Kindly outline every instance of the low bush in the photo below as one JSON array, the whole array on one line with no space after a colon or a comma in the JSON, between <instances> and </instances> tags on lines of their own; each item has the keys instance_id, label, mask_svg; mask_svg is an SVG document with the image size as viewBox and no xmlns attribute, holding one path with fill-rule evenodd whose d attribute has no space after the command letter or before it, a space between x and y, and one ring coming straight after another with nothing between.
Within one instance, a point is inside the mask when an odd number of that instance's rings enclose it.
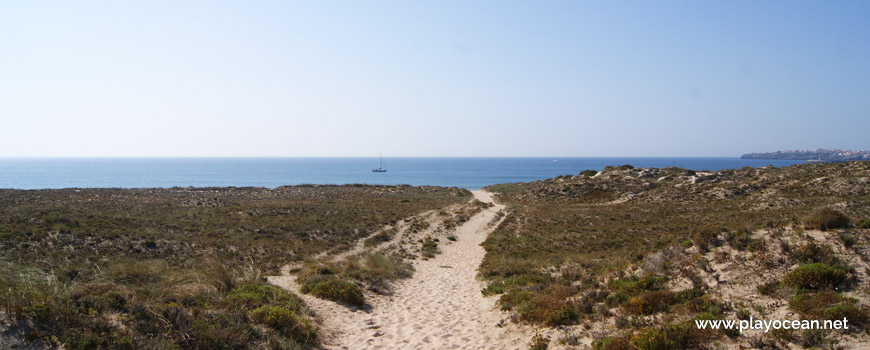
<instances>
[{"instance_id":1,"label":"low bush","mask_svg":"<svg viewBox=\"0 0 870 350\"><path fill-rule=\"evenodd\" d=\"M504 310L511 310L516 312L520 320L533 323L542 323L551 326L556 326L576 324L581 314L577 304L567 299L577 292L573 287L558 284L554 284L536 292L518 289L513 289L500 297L499 302Z\"/></svg>"},{"instance_id":2,"label":"low bush","mask_svg":"<svg viewBox=\"0 0 870 350\"><path fill-rule=\"evenodd\" d=\"M538 284L544 284L550 282L551 279L547 276L541 274L527 273L491 282L482 290L482 294L485 296L495 295L504 293L515 288L520 288Z\"/></svg>"},{"instance_id":3,"label":"low bush","mask_svg":"<svg viewBox=\"0 0 870 350\"><path fill-rule=\"evenodd\" d=\"M848 324L852 326L861 327L867 324L868 318L868 313L864 310L863 310L853 302L848 304L848 302L839 304L826 308L823 312L823 319L832 320L841 320L845 319L849 321Z\"/></svg>"},{"instance_id":4,"label":"low bush","mask_svg":"<svg viewBox=\"0 0 870 350\"><path fill-rule=\"evenodd\" d=\"M635 349L642 350L655 350L684 349L690 347L691 337L691 328L685 324L673 324L658 328L650 329L639 332L632 337L630 342Z\"/></svg>"},{"instance_id":5,"label":"low bush","mask_svg":"<svg viewBox=\"0 0 870 350\"><path fill-rule=\"evenodd\" d=\"M624 336L604 337L606 338L597 339L592 342L592 346L593 350L633 350L631 339L630 335L622 335Z\"/></svg>"},{"instance_id":6,"label":"low bush","mask_svg":"<svg viewBox=\"0 0 870 350\"><path fill-rule=\"evenodd\" d=\"M638 315L650 315L660 312L667 311L670 305L674 304L677 300L674 292L663 290L658 291L652 291L646 292L637 297L632 298L625 304L623 306L627 313Z\"/></svg>"},{"instance_id":7,"label":"low bush","mask_svg":"<svg viewBox=\"0 0 870 350\"><path fill-rule=\"evenodd\" d=\"M309 343L315 340L317 336L316 330L311 326L307 320L301 319L291 310L280 306L271 306L266 305L258 307L251 312L251 319L258 323L264 324L269 327L274 329L289 338L296 340L303 344Z\"/></svg>"},{"instance_id":8,"label":"low bush","mask_svg":"<svg viewBox=\"0 0 870 350\"><path fill-rule=\"evenodd\" d=\"M297 297L277 287L263 284L245 284L230 291L227 295L225 300L231 305L235 307L242 307L250 309L257 308L264 305L278 305L289 309L294 312L300 311L302 307L302 301Z\"/></svg>"},{"instance_id":9,"label":"low bush","mask_svg":"<svg viewBox=\"0 0 870 350\"><path fill-rule=\"evenodd\" d=\"M843 302L847 302L849 298L844 297L837 293L832 291L821 291L823 292L809 293L798 293L793 297L789 303L789 307L793 310L803 315L815 317L820 316L820 311L827 307Z\"/></svg>"},{"instance_id":10,"label":"low bush","mask_svg":"<svg viewBox=\"0 0 870 350\"><path fill-rule=\"evenodd\" d=\"M789 257L802 263L822 263L832 265L840 263L840 261L829 246L816 244L814 241L796 248L790 249Z\"/></svg>"},{"instance_id":11,"label":"low bush","mask_svg":"<svg viewBox=\"0 0 870 350\"><path fill-rule=\"evenodd\" d=\"M788 304L790 308L807 318L817 319L838 320L847 319L849 327L854 327L860 329L867 325L870 316L867 311L861 309L857 304L857 300L853 298L843 296L833 291L825 291L813 293L797 293Z\"/></svg>"},{"instance_id":12,"label":"low bush","mask_svg":"<svg viewBox=\"0 0 870 350\"><path fill-rule=\"evenodd\" d=\"M319 282L331 278L357 281L373 292L384 294L389 292L390 287L389 282L398 279L410 278L413 274L413 266L397 255L376 253L368 253L358 256L351 256L342 261L326 263L318 263L309 265L297 273L297 281L303 284L309 284L313 282Z\"/></svg>"},{"instance_id":13,"label":"low bush","mask_svg":"<svg viewBox=\"0 0 870 350\"><path fill-rule=\"evenodd\" d=\"M668 280L667 276L660 275L658 276L648 276L641 278L632 275L628 277L612 280L609 284L611 291L615 293L624 293L632 296L637 295L645 291L661 289Z\"/></svg>"},{"instance_id":14,"label":"low bush","mask_svg":"<svg viewBox=\"0 0 870 350\"><path fill-rule=\"evenodd\" d=\"M845 228L849 226L850 220L845 215L838 211L828 208L822 208L812 214L804 220L804 225L806 229L815 229L823 231L826 231L830 229Z\"/></svg>"},{"instance_id":15,"label":"low bush","mask_svg":"<svg viewBox=\"0 0 870 350\"><path fill-rule=\"evenodd\" d=\"M821 263L814 263L801 266L790 272L784 277L783 282L786 286L794 287L799 289L818 290L834 289L841 286L847 281L848 275L846 270L840 266L833 266Z\"/></svg>"},{"instance_id":16,"label":"low bush","mask_svg":"<svg viewBox=\"0 0 870 350\"><path fill-rule=\"evenodd\" d=\"M625 303L631 299L630 295L619 293L611 293L605 300L605 305L609 307L614 307L619 306Z\"/></svg>"},{"instance_id":17,"label":"low bush","mask_svg":"<svg viewBox=\"0 0 870 350\"><path fill-rule=\"evenodd\" d=\"M301 293L310 294L325 299L347 304L353 306L362 307L365 303L361 288L356 284L335 278L331 278L321 281L317 281L303 285L300 289Z\"/></svg>"}]
</instances>

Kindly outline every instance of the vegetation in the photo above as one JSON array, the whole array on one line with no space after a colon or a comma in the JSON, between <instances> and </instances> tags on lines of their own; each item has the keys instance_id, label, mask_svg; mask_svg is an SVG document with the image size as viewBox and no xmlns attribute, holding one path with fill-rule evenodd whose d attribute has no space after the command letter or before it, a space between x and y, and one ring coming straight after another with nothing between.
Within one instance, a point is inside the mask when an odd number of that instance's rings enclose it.
<instances>
[{"instance_id":1,"label":"vegetation","mask_svg":"<svg viewBox=\"0 0 870 350\"><path fill-rule=\"evenodd\" d=\"M764 305L735 307L714 285L725 282L712 264L725 264L750 276L779 273L752 284L749 290L769 298L790 300L795 294L850 290L859 276L843 254L859 255L862 264L870 260L862 251L870 242L867 232L849 228L850 218L870 218L870 162L856 162L837 164L810 164L779 168L747 168L717 171L693 171L679 168L637 169L630 166L607 167L600 174L557 178L533 182L488 186L509 209L505 219L483 244L487 252L478 274L489 283L483 290L484 295L500 294L501 307L514 313L517 320L550 326L573 325L598 329L593 349L679 348L696 347L724 336L737 337L733 332L679 333L679 325L690 319L734 317L767 312ZM860 304L832 304L828 314L849 314L858 321L869 314ZM805 234L805 230L834 230L828 243L817 243L821 236ZM727 283L741 283L742 277L732 277ZM829 243L844 247L831 250Z\"/></svg>"},{"instance_id":2,"label":"vegetation","mask_svg":"<svg viewBox=\"0 0 870 350\"><path fill-rule=\"evenodd\" d=\"M347 249L357 240L413 214L469 201L470 193L466 190L432 187L350 185L346 186L298 186L273 188L68 189L58 190L0 190L0 271L1 314L11 327L11 334L21 335L17 342L55 347L98 349L103 348L155 349L174 348L199 349L228 348L235 349L256 348L293 349L315 343L319 337L308 310L298 297L265 283L262 273L274 273L285 263L303 260L323 251ZM347 279L363 281L370 286L383 288L384 280L410 274L407 267L386 256L357 257L359 268L342 270ZM336 279L311 286L311 293L331 296L354 304L362 302L359 286Z\"/></svg>"},{"instance_id":3,"label":"vegetation","mask_svg":"<svg viewBox=\"0 0 870 350\"><path fill-rule=\"evenodd\" d=\"M196 269L174 269L160 260L124 261L107 266L105 275L91 277L59 275L4 260L2 266L5 273L0 281L7 314L15 319L28 340L55 346L62 344L72 348L153 348L182 347L199 349L216 348L245 348L256 341L279 349L291 344L302 345L315 341L317 336L301 301L281 289L263 284L256 276L213 263ZM292 323L265 322L266 328L261 330L248 320L257 320L258 314L265 307L282 312Z\"/></svg>"},{"instance_id":4,"label":"vegetation","mask_svg":"<svg viewBox=\"0 0 870 350\"><path fill-rule=\"evenodd\" d=\"M844 284L847 279L847 272L841 266L832 266L821 263L814 263L801 266L787 274L783 280L783 283L788 286L802 289L817 290L828 290L836 288Z\"/></svg>"},{"instance_id":5,"label":"vegetation","mask_svg":"<svg viewBox=\"0 0 870 350\"><path fill-rule=\"evenodd\" d=\"M805 227L808 229L815 229L823 231L827 231L828 229L845 228L849 226L850 220L843 214L838 211L828 208L822 208L814 213L805 220Z\"/></svg>"},{"instance_id":6,"label":"vegetation","mask_svg":"<svg viewBox=\"0 0 870 350\"><path fill-rule=\"evenodd\" d=\"M327 278L325 279L306 283L300 290L302 293L311 294L322 298L339 302L354 306L360 307L364 305L364 299L361 288L355 284L346 281L333 278Z\"/></svg>"},{"instance_id":7,"label":"vegetation","mask_svg":"<svg viewBox=\"0 0 870 350\"><path fill-rule=\"evenodd\" d=\"M543 335L539 334L535 334L528 345L530 350L547 350L549 346L550 339Z\"/></svg>"},{"instance_id":8,"label":"vegetation","mask_svg":"<svg viewBox=\"0 0 870 350\"><path fill-rule=\"evenodd\" d=\"M301 291L326 299L361 308L365 303L361 285L372 291L384 294L389 293L389 282L398 279L411 278L414 268L397 255L389 255L378 253L368 253L360 256L351 256L340 262L314 262L310 263L297 273L297 281L303 284Z\"/></svg>"},{"instance_id":9,"label":"vegetation","mask_svg":"<svg viewBox=\"0 0 870 350\"><path fill-rule=\"evenodd\" d=\"M808 319L829 320L838 320L847 319L850 327L857 330L862 329L867 325L868 319L868 314L861 310L855 298L845 297L838 293L831 291L825 291L821 292L802 292L795 295L789 303L790 308L798 312L804 317Z\"/></svg>"}]
</instances>

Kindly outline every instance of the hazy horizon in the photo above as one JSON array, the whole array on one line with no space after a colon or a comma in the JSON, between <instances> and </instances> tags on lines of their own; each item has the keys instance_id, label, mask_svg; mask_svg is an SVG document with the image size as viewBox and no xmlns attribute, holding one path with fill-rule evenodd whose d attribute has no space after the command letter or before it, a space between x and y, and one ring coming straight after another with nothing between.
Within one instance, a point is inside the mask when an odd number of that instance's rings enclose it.
<instances>
[{"instance_id":1,"label":"hazy horizon","mask_svg":"<svg viewBox=\"0 0 870 350\"><path fill-rule=\"evenodd\" d=\"M338 158L361 159L378 159L379 155L369 156L345 156L341 155L319 156L222 156L218 155L210 156L196 156L175 155L171 156L0 156L0 159L183 159L216 158L226 158L253 159L262 158L266 159L273 158L277 159L284 158ZM732 156L672 156L668 155L652 156L638 156L626 155L604 156L545 155L537 156L523 156L503 155L497 156L475 155L445 156L434 155L430 156L383 156L384 159L439 158L479 158L483 159L502 158L517 158L550 159L558 160L558 158L572 159L580 159L587 158L594 159L598 158L603 159L630 159L643 158L654 159L658 158L665 159L691 158L704 159L713 159L720 158L725 159L740 158L741 154Z\"/></svg>"},{"instance_id":2,"label":"hazy horizon","mask_svg":"<svg viewBox=\"0 0 870 350\"><path fill-rule=\"evenodd\" d=\"M336 3L265 1L256 3L151 1L146 3L31 1L0 4L0 145L0 157L375 157L381 153L390 157L726 157L788 149L870 149L870 139L865 135L870 117L870 27L868 2L751 2L703 3L684 1L605 3L449 2L425 3L389 1Z\"/></svg>"}]
</instances>

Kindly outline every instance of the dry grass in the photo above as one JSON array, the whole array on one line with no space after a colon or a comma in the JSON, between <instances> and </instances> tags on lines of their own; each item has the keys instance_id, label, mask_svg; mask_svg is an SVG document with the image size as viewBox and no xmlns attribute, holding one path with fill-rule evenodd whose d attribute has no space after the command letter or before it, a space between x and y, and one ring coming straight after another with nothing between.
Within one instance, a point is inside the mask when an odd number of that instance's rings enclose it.
<instances>
[{"instance_id":1,"label":"dry grass","mask_svg":"<svg viewBox=\"0 0 870 350\"><path fill-rule=\"evenodd\" d=\"M869 242L867 232L847 227L870 216L870 165L867 161L841 164L798 165L786 168L746 168L713 172L699 172L676 168L636 169L629 166L609 167L599 174L565 176L536 182L488 186L509 209L507 217L484 244L487 252L479 274L490 282L483 294L500 294L503 307L514 312L519 320L549 325L586 324L608 336L599 336L594 349L654 348L664 340L656 332L694 317L723 317L737 312L730 301L719 299L717 290L708 286L719 277L711 276L712 264L723 264L738 256L752 261L735 263L757 267L761 271L782 273L774 281L758 286L770 298L783 298L786 303L794 292L789 286L820 289L849 288L857 275L842 256L870 259L861 253ZM811 242L811 238L802 236L803 227L838 231L832 234L849 250L836 252L808 243L790 246L782 232L794 228L792 241ZM715 334L686 333L686 338L666 340L682 346L692 346L724 336L721 331ZM781 284L790 263L811 264L792 273L811 275L812 279L794 277ZM598 323L617 318L617 325L633 330L627 334L616 333ZM857 309L845 305L828 313L850 314ZM656 280L660 275L679 276L673 280ZM850 316L860 321L867 311L861 311ZM792 281L814 280L811 287ZM606 294L605 298L586 298L591 294ZM568 292L561 294L550 293L554 287ZM775 237L757 236L761 230Z\"/></svg>"},{"instance_id":2,"label":"dry grass","mask_svg":"<svg viewBox=\"0 0 870 350\"><path fill-rule=\"evenodd\" d=\"M466 190L432 187L350 185L346 186L299 186L275 188L227 188L0 190L0 298L14 334L23 334L17 341L55 347L99 349L119 348L156 349L272 348L283 349L305 347L317 341L317 332L310 320L309 312L297 297L264 283L263 272L275 273L279 267L293 261L301 261L323 251L348 249L355 241L405 217L421 212L469 201L470 193ZM362 257L343 272L350 278L359 279L372 286L384 286L385 280L408 273L384 257Z\"/></svg>"}]
</instances>

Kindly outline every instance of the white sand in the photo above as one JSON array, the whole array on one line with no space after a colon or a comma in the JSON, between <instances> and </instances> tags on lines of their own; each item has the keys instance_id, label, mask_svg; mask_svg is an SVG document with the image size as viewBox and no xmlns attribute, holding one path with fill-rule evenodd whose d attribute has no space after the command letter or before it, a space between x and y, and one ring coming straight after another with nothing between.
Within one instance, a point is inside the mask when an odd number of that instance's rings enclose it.
<instances>
[{"instance_id":1,"label":"white sand","mask_svg":"<svg viewBox=\"0 0 870 350\"><path fill-rule=\"evenodd\" d=\"M533 334L528 327L519 327L509 322L503 328L496 325L509 316L497 308L494 297L485 299L481 293L484 283L476 279L477 270L486 252L480 245L495 226L487 225L504 206L496 205L475 215L455 231L456 242L444 242L438 246L442 253L432 259L414 262L416 271L413 278L397 282L392 297L366 293L367 302L372 306L370 310L353 310L337 304L302 294L308 304L322 319L321 331L323 348L331 349L525 349ZM269 277L269 282L298 293L295 277L285 276ZM492 202L491 194L481 191L473 191L475 198L485 202Z\"/></svg>"}]
</instances>

